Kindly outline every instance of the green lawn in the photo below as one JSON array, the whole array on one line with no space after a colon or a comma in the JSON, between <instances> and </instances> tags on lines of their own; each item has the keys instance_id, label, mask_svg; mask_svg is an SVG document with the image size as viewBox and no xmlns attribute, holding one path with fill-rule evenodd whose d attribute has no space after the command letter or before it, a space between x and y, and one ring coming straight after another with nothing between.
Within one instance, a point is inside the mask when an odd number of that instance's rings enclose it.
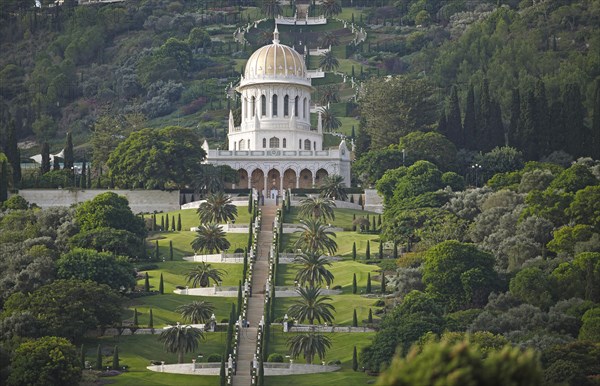
<instances>
[{"instance_id":1,"label":"green lawn","mask_svg":"<svg viewBox=\"0 0 600 386\"><path fill-rule=\"evenodd\" d=\"M148 271L151 290L158 290L161 272L163 274L164 290L164 295L155 295L142 297L131 300L128 304L128 311L125 316L126 320L132 321L134 308L138 309L138 321L141 326L147 326L149 319L149 308L153 310L154 327L160 327L181 321L181 316L174 310L179 306L194 301L206 301L212 303L215 308L215 314L218 321L228 318L232 303L236 302L238 298L189 296L173 294L176 285L186 286L185 274L197 264L192 262L174 261L170 262L158 263L159 269ZM242 264L230 264L210 263L214 268L222 269L225 273L223 277L223 286L237 286L242 275ZM144 280L137 281L139 286L144 286Z\"/></svg>"},{"instance_id":2,"label":"green lawn","mask_svg":"<svg viewBox=\"0 0 600 386\"><path fill-rule=\"evenodd\" d=\"M325 361L327 362L339 360L343 369L337 372L305 375L278 376L270 377L265 377L265 385L275 386L278 385L310 386L317 385L338 385L353 386L364 385L375 380L375 378L369 376L362 372L354 372L351 367L352 365L352 358L353 348L355 345L359 354L362 348L370 344L374 333L328 333L327 336L332 340L332 347L327 351ZM286 356L289 352L286 344L287 339L295 334L293 333L283 333L281 329L272 328L272 335L269 346L269 353L279 353ZM304 358L301 356L294 361L297 363L304 363Z\"/></svg>"},{"instance_id":3,"label":"green lawn","mask_svg":"<svg viewBox=\"0 0 600 386\"><path fill-rule=\"evenodd\" d=\"M363 217L369 215L369 218L372 222L372 216L376 216L379 215L373 212L365 211L358 209L339 209L335 209L335 219L329 222L332 226L337 227L343 228L346 230L352 230L353 214L358 218L362 216ZM289 213L284 213L284 223L299 223L300 216L299 215L299 207L291 207Z\"/></svg>"},{"instance_id":4,"label":"green lawn","mask_svg":"<svg viewBox=\"0 0 600 386\"><path fill-rule=\"evenodd\" d=\"M104 337L85 341L86 353L86 360L95 363L97 345L100 344L104 348L112 349L115 345L119 346L120 366L128 366L128 371L118 376L105 379L116 385L130 385L134 384L153 385L186 385L215 386L219 384L219 378L215 376L197 376L162 373L154 372L146 369L150 362L163 360L167 363L177 363L176 354L168 353L164 350L162 344L158 339L158 335L134 335L136 336ZM184 360L191 363L191 359L202 353L204 362L211 353L222 353L225 349L226 333L205 333L206 340L201 342L198 352L185 354ZM103 357L103 362L108 366L112 366L112 356L108 355Z\"/></svg>"}]
</instances>

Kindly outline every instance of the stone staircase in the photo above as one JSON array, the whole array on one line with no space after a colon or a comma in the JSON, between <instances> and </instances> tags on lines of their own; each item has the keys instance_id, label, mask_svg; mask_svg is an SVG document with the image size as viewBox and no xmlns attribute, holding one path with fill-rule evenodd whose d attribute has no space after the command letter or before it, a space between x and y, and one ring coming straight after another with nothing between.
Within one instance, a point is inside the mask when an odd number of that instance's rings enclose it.
<instances>
[{"instance_id":1,"label":"stone staircase","mask_svg":"<svg viewBox=\"0 0 600 386\"><path fill-rule=\"evenodd\" d=\"M247 316L251 327L243 329L239 345L239 351L237 369L236 375L233 378L233 386L251 386L251 364L253 360L256 349L257 327L263 315L265 296L265 287L268 276L268 255L271 247L273 236L273 224L278 207L272 202L265 201L265 206L261 207L262 214L261 225L261 229L258 240L258 245L256 257L256 262L254 263L252 279L252 294L248 301L248 307Z\"/></svg>"}]
</instances>

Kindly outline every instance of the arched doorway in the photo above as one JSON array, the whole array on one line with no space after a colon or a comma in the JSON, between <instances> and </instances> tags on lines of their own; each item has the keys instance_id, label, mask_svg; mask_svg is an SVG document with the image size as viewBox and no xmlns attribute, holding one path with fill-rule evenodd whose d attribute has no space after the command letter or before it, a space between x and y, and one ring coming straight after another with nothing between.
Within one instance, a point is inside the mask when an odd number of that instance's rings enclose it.
<instances>
[{"instance_id":1,"label":"arched doorway","mask_svg":"<svg viewBox=\"0 0 600 386\"><path fill-rule=\"evenodd\" d=\"M299 187L304 189L308 189L312 188L312 173L311 171L307 169L303 169L300 173L300 180Z\"/></svg>"},{"instance_id":2,"label":"arched doorway","mask_svg":"<svg viewBox=\"0 0 600 386\"><path fill-rule=\"evenodd\" d=\"M288 169L284 172L283 187L285 189L291 189L296 188L296 172L292 169Z\"/></svg>"},{"instance_id":3,"label":"arched doorway","mask_svg":"<svg viewBox=\"0 0 600 386\"><path fill-rule=\"evenodd\" d=\"M252 172L251 177L251 187L257 190L257 191L259 195L264 194L264 172L260 169L256 169Z\"/></svg>"},{"instance_id":4,"label":"arched doorway","mask_svg":"<svg viewBox=\"0 0 600 386\"><path fill-rule=\"evenodd\" d=\"M248 188L249 188L248 179L248 172L244 169L239 169L238 172L238 178L239 184L238 182L238 187L243 189Z\"/></svg>"},{"instance_id":5,"label":"arched doorway","mask_svg":"<svg viewBox=\"0 0 600 386\"><path fill-rule=\"evenodd\" d=\"M324 169L319 169L318 171L317 169L315 180L315 186L318 187L320 186L324 178L328 176L328 172Z\"/></svg>"},{"instance_id":6,"label":"arched doorway","mask_svg":"<svg viewBox=\"0 0 600 386\"><path fill-rule=\"evenodd\" d=\"M277 197L279 194L281 188L280 183L280 172L276 169L270 169L267 175L268 192L268 197L273 199Z\"/></svg>"}]
</instances>

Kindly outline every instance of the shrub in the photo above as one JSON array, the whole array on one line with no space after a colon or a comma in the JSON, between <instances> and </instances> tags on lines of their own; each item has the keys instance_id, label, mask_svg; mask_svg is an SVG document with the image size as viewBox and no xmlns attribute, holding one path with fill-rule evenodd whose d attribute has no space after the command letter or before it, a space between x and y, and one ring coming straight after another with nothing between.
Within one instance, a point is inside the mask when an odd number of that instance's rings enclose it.
<instances>
[{"instance_id":1,"label":"shrub","mask_svg":"<svg viewBox=\"0 0 600 386\"><path fill-rule=\"evenodd\" d=\"M282 363L284 362L284 356L278 353L272 353L274 354L270 354L267 360L267 362Z\"/></svg>"},{"instance_id":2,"label":"shrub","mask_svg":"<svg viewBox=\"0 0 600 386\"><path fill-rule=\"evenodd\" d=\"M222 358L222 355L215 353L213 353L209 355L206 360L208 362L221 362Z\"/></svg>"},{"instance_id":3,"label":"shrub","mask_svg":"<svg viewBox=\"0 0 600 386\"><path fill-rule=\"evenodd\" d=\"M385 304L384 300L381 299L377 300L374 304L374 306L378 307L382 307L386 305Z\"/></svg>"}]
</instances>

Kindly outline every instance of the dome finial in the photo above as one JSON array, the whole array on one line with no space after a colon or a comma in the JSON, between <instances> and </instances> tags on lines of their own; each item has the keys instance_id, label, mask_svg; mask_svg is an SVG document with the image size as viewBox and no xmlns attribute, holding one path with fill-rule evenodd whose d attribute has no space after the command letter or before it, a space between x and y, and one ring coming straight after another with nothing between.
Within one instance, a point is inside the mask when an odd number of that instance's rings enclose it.
<instances>
[{"instance_id":1,"label":"dome finial","mask_svg":"<svg viewBox=\"0 0 600 386\"><path fill-rule=\"evenodd\" d=\"M279 39L279 33L278 28L276 23L275 25L275 29L273 33L273 43L275 44L279 44L280 40Z\"/></svg>"}]
</instances>

